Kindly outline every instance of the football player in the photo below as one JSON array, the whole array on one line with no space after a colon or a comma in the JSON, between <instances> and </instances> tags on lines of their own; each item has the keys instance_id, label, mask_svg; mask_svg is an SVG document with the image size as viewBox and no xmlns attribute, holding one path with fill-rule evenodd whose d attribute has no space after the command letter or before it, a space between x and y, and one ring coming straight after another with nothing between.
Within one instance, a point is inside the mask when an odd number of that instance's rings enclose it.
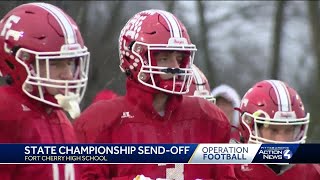
<instances>
[{"instance_id":1,"label":"football player","mask_svg":"<svg viewBox=\"0 0 320 180\"><path fill-rule=\"evenodd\" d=\"M230 138L230 125L225 115L212 103L202 98L195 98L182 95L187 93L193 76L192 67L196 46L192 44L186 29L179 19L169 12L158 10L148 10L137 13L129 20L120 33L119 41L120 69L127 75L126 86L126 95L109 101L101 101L90 105L75 122L75 128L81 141L88 143L228 143ZM131 179L143 177L169 179L234 179L233 167L228 165L194 165L172 164L117 164L113 165L89 165L84 168L82 179Z\"/></svg>"},{"instance_id":2,"label":"football player","mask_svg":"<svg viewBox=\"0 0 320 180\"><path fill-rule=\"evenodd\" d=\"M72 18L59 8L47 3L27 3L19 6L13 9L4 16L0 22L0 74L7 79L7 85L0 87L0 143L73 143L77 142L73 127L63 110L67 111L73 118L79 116L80 112L79 103L85 91L87 80L89 57L89 52L85 46L78 27ZM79 170L72 164L62 165L64 164L44 164L14 165L0 165L0 179L5 180L31 179L35 180L46 179L50 180L75 179L79 176Z\"/></svg>"},{"instance_id":3,"label":"football player","mask_svg":"<svg viewBox=\"0 0 320 180\"><path fill-rule=\"evenodd\" d=\"M278 80L265 80L255 84L252 88L249 89L242 99L239 110L241 114L240 117L240 134L241 138L244 143L305 143L307 137L307 133L309 121L309 114L305 112L303 103L297 92L287 84ZM235 171L238 179L243 180L256 180L265 179L288 180L313 180L320 179L320 169L318 165L310 164L292 164L288 165L266 164L245 164L241 165L235 165Z\"/></svg>"}]
</instances>

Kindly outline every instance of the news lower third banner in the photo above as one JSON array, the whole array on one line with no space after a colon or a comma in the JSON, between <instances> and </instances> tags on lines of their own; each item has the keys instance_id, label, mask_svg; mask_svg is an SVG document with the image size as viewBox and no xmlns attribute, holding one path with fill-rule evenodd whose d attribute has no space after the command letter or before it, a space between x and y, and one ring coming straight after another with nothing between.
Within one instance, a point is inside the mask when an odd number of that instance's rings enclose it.
<instances>
[{"instance_id":1,"label":"news lower third banner","mask_svg":"<svg viewBox=\"0 0 320 180\"><path fill-rule=\"evenodd\" d=\"M90 163L99 164L116 164L141 163L145 164L172 163L199 164L247 164L251 163L274 164L309 163L320 163L320 153L318 152L320 148L320 144L0 144L0 164L13 164L20 163L24 164L39 163L81 163L86 164Z\"/></svg>"}]
</instances>

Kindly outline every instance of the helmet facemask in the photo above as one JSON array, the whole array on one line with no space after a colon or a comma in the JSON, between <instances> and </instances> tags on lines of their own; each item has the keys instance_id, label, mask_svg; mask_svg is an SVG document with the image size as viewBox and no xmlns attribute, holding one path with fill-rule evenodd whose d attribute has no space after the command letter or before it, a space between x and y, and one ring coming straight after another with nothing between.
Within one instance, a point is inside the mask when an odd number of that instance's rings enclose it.
<instances>
[{"instance_id":1,"label":"helmet facemask","mask_svg":"<svg viewBox=\"0 0 320 180\"><path fill-rule=\"evenodd\" d=\"M248 143L259 143L257 144L265 143L276 143L280 144L283 143L288 144L292 144L305 143L307 138L307 133L309 121L309 113L303 118L296 118L295 111L289 112L279 112L281 111L276 112L274 118L270 118L267 113L261 111L257 111L252 114L246 112L241 116L241 120L243 124L249 132L249 138ZM290 133L292 137L287 139L289 140L279 141L274 140L262 136L262 131L261 133L262 128L266 128L277 129L286 128L288 129L283 131L286 132L287 137L290 137ZM268 130L271 131L273 130Z\"/></svg>"},{"instance_id":2,"label":"helmet facemask","mask_svg":"<svg viewBox=\"0 0 320 180\"><path fill-rule=\"evenodd\" d=\"M139 42L135 42L132 47L132 53L139 58L141 65L140 70L138 74L138 81L144 85L167 93L176 94L184 94L189 91L189 87L191 83L193 72L191 68L193 61L196 49L194 45L190 45L188 44L184 45L156 44L147 44ZM173 51L184 52L186 56L182 62L179 68L162 67L157 65L157 63L154 57L154 52L160 52L162 51ZM162 79L159 75L168 75L171 74L173 78L167 79ZM147 50L141 52L143 53L139 53L139 49L143 49L143 48Z\"/></svg>"},{"instance_id":3,"label":"helmet facemask","mask_svg":"<svg viewBox=\"0 0 320 180\"><path fill-rule=\"evenodd\" d=\"M22 86L23 92L32 98L52 106L62 108L70 113L71 116L76 117L80 112L79 104L84 95L86 89L88 77L88 70L90 57L90 53L88 52L86 47L82 48L78 44L74 45L66 45L62 46L61 51L55 52L38 52L23 48L19 49L16 54L16 60L25 67L27 74L26 79ZM55 67L59 72L59 68L65 68L58 64L62 61L66 61L72 73L72 78L51 77ZM50 88L59 93L50 94ZM56 62L58 66L54 66ZM53 96L55 98L49 98Z\"/></svg>"}]
</instances>

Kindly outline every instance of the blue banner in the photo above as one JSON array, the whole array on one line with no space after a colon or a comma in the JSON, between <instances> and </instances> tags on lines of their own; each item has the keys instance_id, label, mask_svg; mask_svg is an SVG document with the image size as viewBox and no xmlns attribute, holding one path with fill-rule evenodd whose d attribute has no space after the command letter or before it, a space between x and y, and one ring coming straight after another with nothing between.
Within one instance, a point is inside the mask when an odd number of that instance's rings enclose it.
<instances>
[{"instance_id":1,"label":"blue banner","mask_svg":"<svg viewBox=\"0 0 320 180\"><path fill-rule=\"evenodd\" d=\"M156 164L161 163L178 163L201 164L247 164L251 163L274 164L307 163L320 163L320 156L318 152L320 148L320 144L0 144L0 163L5 164L25 163L23 164L34 163L93 163L97 164L101 163L105 164L138 163L152 163Z\"/></svg>"},{"instance_id":2,"label":"blue banner","mask_svg":"<svg viewBox=\"0 0 320 180\"><path fill-rule=\"evenodd\" d=\"M198 144L0 144L0 163L187 163Z\"/></svg>"}]
</instances>

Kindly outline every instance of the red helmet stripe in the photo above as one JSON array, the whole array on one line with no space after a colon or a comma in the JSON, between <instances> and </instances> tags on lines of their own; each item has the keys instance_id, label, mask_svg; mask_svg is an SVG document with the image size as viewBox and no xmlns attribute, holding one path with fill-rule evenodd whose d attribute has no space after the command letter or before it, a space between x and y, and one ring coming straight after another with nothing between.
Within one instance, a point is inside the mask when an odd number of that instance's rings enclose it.
<instances>
[{"instance_id":1,"label":"red helmet stripe","mask_svg":"<svg viewBox=\"0 0 320 180\"><path fill-rule=\"evenodd\" d=\"M282 84L283 88L285 91L288 102L288 111L292 111L291 100L289 91L286 85L282 82L281 81L281 86Z\"/></svg>"},{"instance_id":2,"label":"red helmet stripe","mask_svg":"<svg viewBox=\"0 0 320 180\"><path fill-rule=\"evenodd\" d=\"M284 111L286 112L291 111L291 103L290 98L287 87L281 82L277 80L270 80L268 81L272 86L273 88L277 98L278 104L278 110L280 111Z\"/></svg>"},{"instance_id":3,"label":"red helmet stripe","mask_svg":"<svg viewBox=\"0 0 320 180\"><path fill-rule=\"evenodd\" d=\"M58 22L64 34L66 44L72 44L77 43L77 39L74 30L74 28L68 17L58 8L49 4L41 3L33 3L33 4L42 8L49 12Z\"/></svg>"},{"instance_id":4,"label":"red helmet stripe","mask_svg":"<svg viewBox=\"0 0 320 180\"><path fill-rule=\"evenodd\" d=\"M160 15L164 18L167 23L170 30L171 37L180 38L182 33L181 32L181 28L178 22L174 16L170 13L165 11L158 11Z\"/></svg>"}]
</instances>

